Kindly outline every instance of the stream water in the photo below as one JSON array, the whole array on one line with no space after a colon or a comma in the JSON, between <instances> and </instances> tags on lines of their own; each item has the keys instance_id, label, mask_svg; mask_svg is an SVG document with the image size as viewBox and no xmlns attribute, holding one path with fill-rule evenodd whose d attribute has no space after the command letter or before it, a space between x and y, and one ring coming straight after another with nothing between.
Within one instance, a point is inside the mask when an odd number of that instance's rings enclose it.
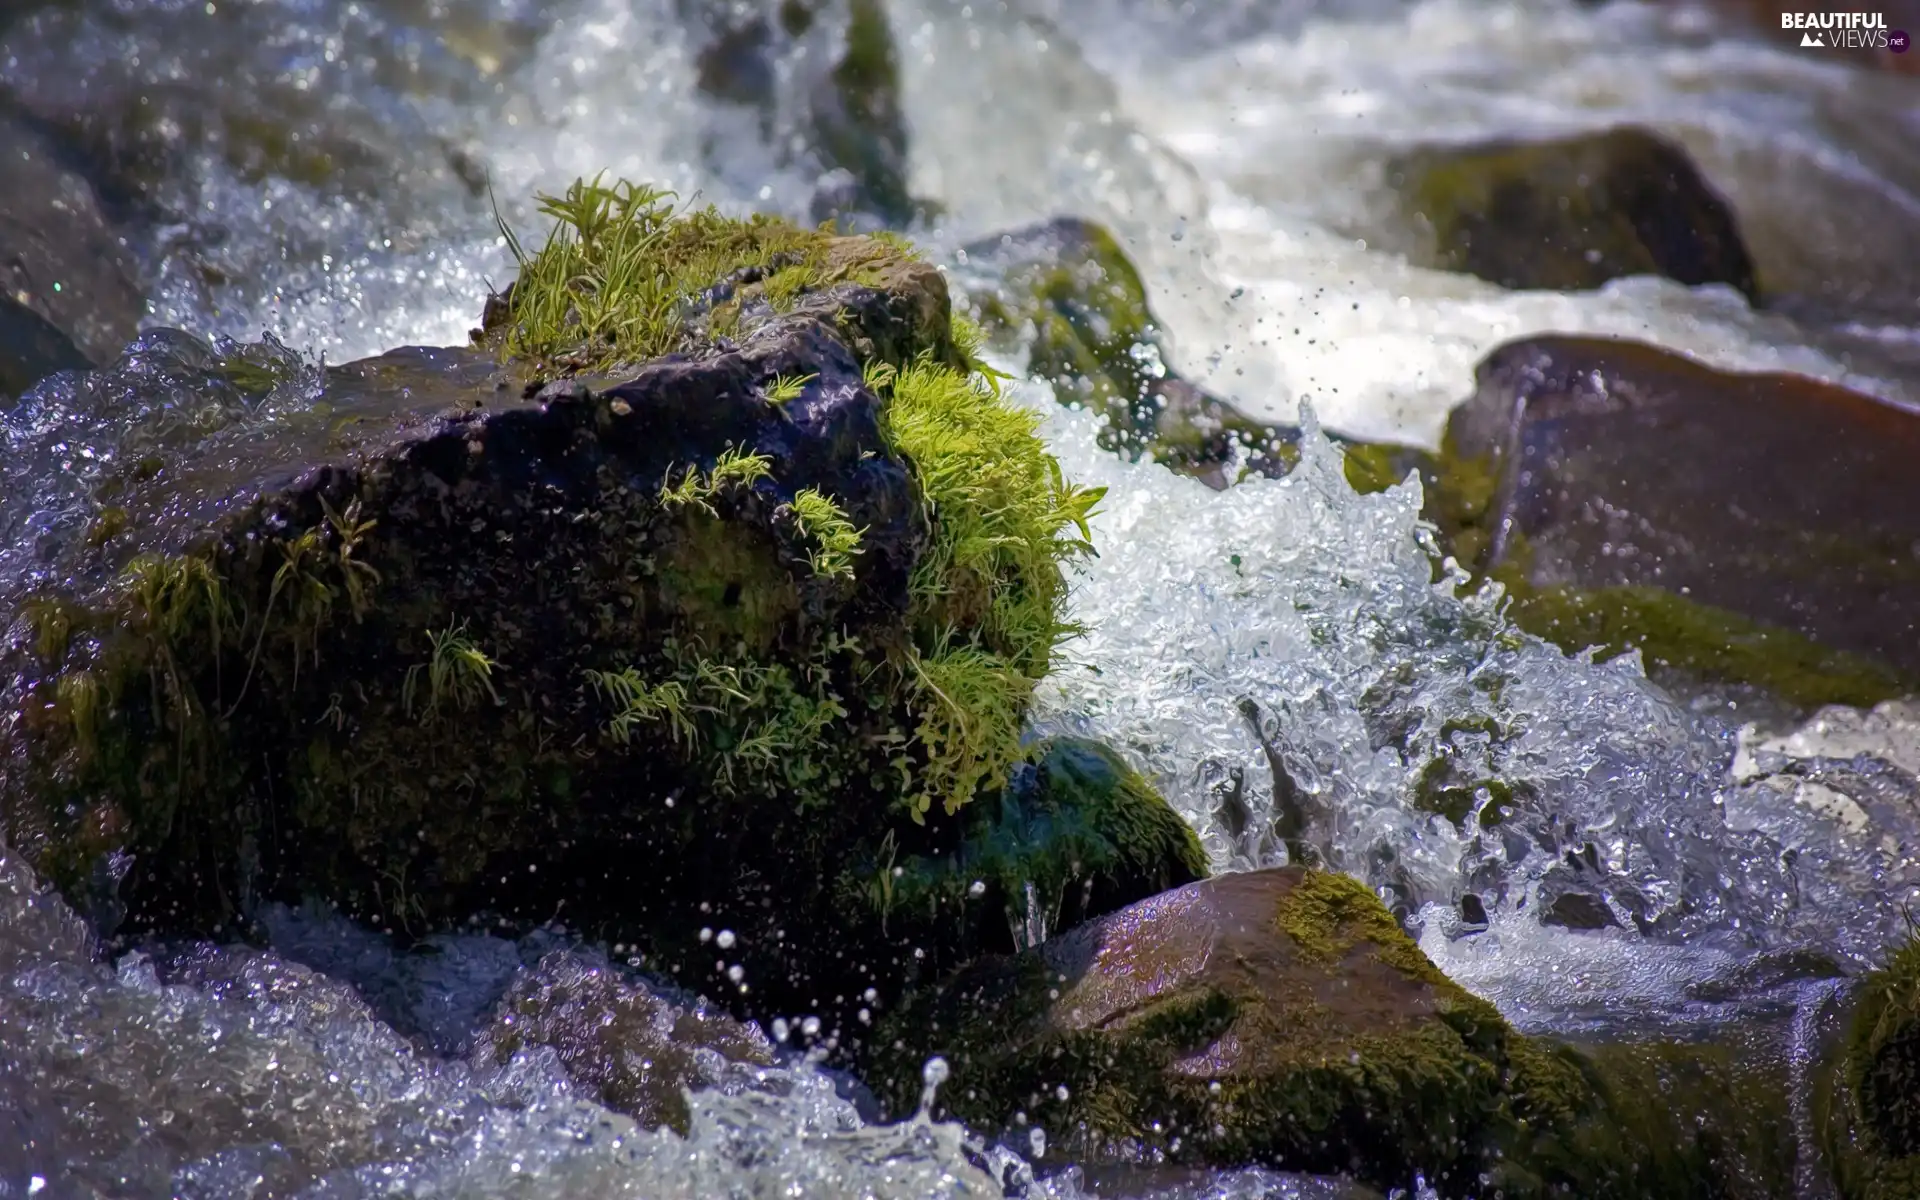
<instances>
[{"instance_id":1,"label":"stream water","mask_svg":"<svg viewBox=\"0 0 1920 1200\"><path fill-rule=\"evenodd\" d=\"M1735 36L1688 8L1453 0L1175 4L1138 0L890 0L912 142L910 190L938 207L915 233L949 261L969 239L1065 212L1108 222L1143 269L1175 367L1259 415L1431 446L1486 350L1539 331L1628 334L1734 368L1799 370L1901 400L1920 397L1920 158L1909 150L1920 114L1910 83ZM1803 1060L1836 975L1871 963L1920 894L1920 718L1886 717L1832 746L1813 734L1762 740L1791 716L1740 694L1673 694L1647 681L1637 660L1569 656L1513 630L1492 594L1435 571L1415 483L1361 498L1313 427L1294 475L1220 492L1098 451L1091 417L1055 408L1043 384L1021 384L1070 476L1110 488L1075 604L1090 631L1042 688L1037 727L1100 735L1156 777L1223 868L1273 860L1274 851L1232 840L1213 814L1235 778L1255 814L1272 801L1267 748L1328 812L1332 858L1397 899L1435 961L1526 1029L1581 1034L1757 1023ZM444 939L431 967L314 914L280 913L274 948L170 947L97 964L75 919L0 848L0 1195L1078 1196L1094 1184L1075 1173L1035 1182L1020 1157L943 1123L868 1124L851 1086L800 1056L771 1069L715 1068L685 1135L645 1131L579 1097L551 1054L483 1070L454 1051L533 948L479 936ZM167 216L143 251L156 281L148 323L255 341L268 331L312 363L466 339L486 289L512 273L492 207L521 229L538 227L524 197L603 169L737 207L806 214L815 183L790 151L798 118L781 91L766 122L697 98L691 37L665 0L75 0L0 27L0 72L49 121L142 105L167 162L139 203ZM1759 316L1733 291L1634 278L1583 294L1520 292L1408 265L1383 196L1382 157L1415 144L1598 128L1627 119L1653 124L1680 139L1728 194L1771 277L1796 281L1793 300ZM1505 819L1456 826L1413 805L1415 780L1439 760L1462 778L1518 785ZM1242 1171L1132 1186L1167 1197L1333 1197L1332 1182ZM1620 923L1579 933L1540 923L1543 891L1568 869L1582 871ZM283 162L327 164L308 176L257 170L264 144ZM217 111L220 140L195 135L194 112ZM1485 929L1459 917L1468 891L1486 907Z\"/></svg>"}]
</instances>

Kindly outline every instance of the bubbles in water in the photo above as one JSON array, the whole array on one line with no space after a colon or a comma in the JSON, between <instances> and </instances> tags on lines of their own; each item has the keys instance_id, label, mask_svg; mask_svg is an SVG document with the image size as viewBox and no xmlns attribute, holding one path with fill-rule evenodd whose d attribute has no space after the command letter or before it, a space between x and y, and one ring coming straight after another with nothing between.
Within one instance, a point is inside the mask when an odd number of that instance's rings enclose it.
<instances>
[{"instance_id":1,"label":"bubbles in water","mask_svg":"<svg viewBox=\"0 0 1920 1200\"><path fill-rule=\"evenodd\" d=\"M1106 738L1147 770L1197 829L1217 865L1241 868L1287 860L1287 846L1272 832L1277 792L1306 815L1310 849L1368 880L1411 917L1427 906L1437 935L1467 893L1494 917L1483 955L1443 959L1487 992L1557 976L1544 957L1554 937L1599 947L1708 937L1753 947L1883 928L1887 906L1864 875L1813 894L1781 841L1758 828L1726 819L1730 731L1689 710L1646 679L1635 655L1600 663L1543 644L1506 621L1497 588L1468 592L1456 568L1436 568L1433 538L1420 521L1418 481L1363 497L1345 482L1341 454L1305 419L1301 464L1286 480L1251 480L1220 494L1152 465L1128 465L1094 450L1090 416L1052 411L1049 437L1071 476L1110 488L1094 533L1100 551L1074 589L1074 613L1091 628L1040 691L1041 725ZM1596 968L1588 998L1652 990L1670 996L1683 980L1652 970L1629 948L1613 967ZM1541 929L1542 919L1618 927L1604 937ZM1720 970L1734 959L1694 959L1689 971Z\"/></svg>"}]
</instances>

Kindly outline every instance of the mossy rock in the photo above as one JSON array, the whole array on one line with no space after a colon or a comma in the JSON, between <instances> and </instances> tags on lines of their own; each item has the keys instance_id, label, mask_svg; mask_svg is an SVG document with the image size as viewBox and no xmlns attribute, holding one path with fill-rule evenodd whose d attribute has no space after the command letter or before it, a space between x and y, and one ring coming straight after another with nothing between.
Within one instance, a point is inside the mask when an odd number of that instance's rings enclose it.
<instances>
[{"instance_id":1,"label":"mossy rock","mask_svg":"<svg viewBox=\"0 0 1920 1200\"><path fill-rule=\"evenodd\" d=\"M1860 984L1842 1042L1817 1079L1814 1101L1816 1131L1842 1200L1907 1200L1920 1195L1920 939L1911 939Z\"/></svg>"},{"instance_id":2,"label":"mossy rock","mask_svg":"<svg viewBox=\"0 0 1920 1200\"><path fill-rule=\"evenodd\" d=\"M898 56L885 8L879 0L759 0L746 4L708 0L681 0L682 11L698 31L702 44L696 59L698 88L712 99L750 111L775 152L823 178L813 200L813 219L903 228L921 209L908 191L908 133L901 104ZM712 154L721 159L733 148L715 144ZM801 137L798 150L790 143L795 124Z\"/></svg>"},{"instance_id":3,"label":"mossy rock","mask_svg":"<svg viewBox=\"0 0 1920 1200\"><path fill-rule=\"evenodd\" d=\"M928 1054L943 1055L951 1073L939 1090L939 1107L983 1130L1024 1122L1046 1129L1052 1152L1082 1160L1144 1153L1180 1165L1263 1165L1319 1173L1344 1172L1384 1189L1407 1186L1418 1171L1444 1196L1680 1198L1792 1196L1792 1129L1780 1080L1716 1047L1656 1046L1584 1050L1519 1035L1486 1003L1451 982L1425 958L1371 891L1347 876L1283 867L1218 877L1166 893L1057 937L1016 958L985 959L891 1017L877 1043L891 1047L873 1073L894 1111L910 1111L921 1095L920 1065Z\"/></svg>"},{"instance_id":4,"label":"mossy rock","mask_svg":"<svg viewBox=\"0 0 1920 1200\"><path fill-rule=\"evenodd\" d=\"M321 375L269 346L217 354L181 335L161 335L117 377L74 383L64 437L98 439L105 467L41 537L42 558L4 581L9 636L0 681L0 825L8 842L96 916L124 908L134 929L241 929L259 900L320 895L356 915L414 934L484 911L538 922L552 917L644 947L652 967L736 1001L817 1012L913 969L909 948L886 939L864 870L885 842L908 856L957 847L965 805L997 791L1018 759L1026 703L1067 629L1062 561L1087 550L1085 519L1099 494L1069 485L1035 434L1037 420L971 370L940 273L899 244L670 209L653 192L583 186L549 204L568 219L492 306L476 349L405 352ZM735 929L751 995L715 968L701 926Z\"/></svg>"},{"instance_id":5,"label":"mossy rock","mask_svg":"<svg viewBox=\"0 0 1920 1200\"><path fill-rule=\"evenodd\" d=\"M1920 478L1909 467L1920 453L1920 417L1895 405L1801 376L1718 372L1660 348L1628 341L1548 336L1502 345L1481 362L1476 393L1451 416L1440 456L1428 468L1427 510L1462 563L1508 585L1519 625L1566 648L1640 649L1651 668L1689 679L1758 685L1793 703L1865 705L1920 689Z\"/></svg>"},{"instance_id":6,"label":"mossy rock","mask_svg":"<svg viewBox=\"0 0 1920 1200\"><path fill-rule=\"evenodd\" d=\"M1625 276L1656 273L1689 286L1723 282L1758 302L1754 270L1733 213L1680 147L1649 130L1623 126L1602 132L1537 142L1502 142L1420 150L1401 156L1387 168L1415 222L1432 232L1432 265L1473 274L1508 288L1582 290Z\"/></svg>"},{"instance_id":7,"label":"mossy rock","mask_svg":"<svg viewBox=\"0 0 1920 1200\"><path fill-rule=\"evenodd\" d=\"M952 937L957 928L969 953L1010 953L1033 932L1057 932L1209 875L1208 861L1195 832L1154 787L1111 748L1085 738L1054 737L1035 744L1012 773L996 804L981 802L970 808L965 838L953 855L909 861L893 882L888 910L929 937Z\"/></svg>"},{"instance_id":8,"label":"mossy rock","mask_svg":"<svg viewBox=\"0 0 1920 1200\"><path fill-rule=\"evenodd\" d=\"M983 240L965 248L966 269L978 284L970 290L971 307L984 330L1008 348L1025 351L1029 374L1052 383L1061 402L1083 405L1108 418L1101 445L1136 460L1146 456L1221 488L1237 480L1228 476L1228 463L1244 454L1243 472L1282 476L1297 462L1296 430L1261 424L1167 369L1161 339L1139 274L1111 233L1098 224L1075 218L1060 218Z\"/></svg>"}]
</instances>

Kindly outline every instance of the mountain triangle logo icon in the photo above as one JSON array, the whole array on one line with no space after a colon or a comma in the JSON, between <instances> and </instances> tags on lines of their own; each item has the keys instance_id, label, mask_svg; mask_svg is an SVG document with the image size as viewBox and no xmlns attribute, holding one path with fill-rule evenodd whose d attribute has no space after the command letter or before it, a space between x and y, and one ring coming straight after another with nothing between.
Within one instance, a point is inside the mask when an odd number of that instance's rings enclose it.
<instances>
[{"instance_id":1,"label":"mountain triangle logo icon","mask_svg":"<svg viewBox=\"0 0 1920 1200\"><path fill-rule=\"evenodd\" d=\"M1803 34L1802 42L1799 44L1803 47L1820 47L1824 48L1825 44L1823 39L1823 35L1808 32Z\"/></svg>"}]
</instances>

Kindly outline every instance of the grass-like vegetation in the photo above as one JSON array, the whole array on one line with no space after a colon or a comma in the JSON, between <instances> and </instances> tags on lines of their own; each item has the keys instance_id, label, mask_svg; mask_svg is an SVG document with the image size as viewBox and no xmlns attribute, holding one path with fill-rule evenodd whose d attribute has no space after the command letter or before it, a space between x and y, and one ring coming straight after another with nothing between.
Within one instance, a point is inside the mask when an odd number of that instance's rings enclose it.
<instances>
[{"instance_id":1,"label":"grass-like vegetation","mask_svg":"<svg viewBox=\"0 0 1920 1200\"><path fill-rule=\"evenodd\" d=\"M562 196L539 195L539 212L555 220L544 244L534 253L497 213L497 224L518 267L499 344L503 354L546 369L586 370L645 360L686 348L703 337L729 333L739 316L739 299L727 293L751 287L778 311L788 309L804 294L842 280L865 281L874 263L902 256L898 242L873 240L868 254L851 253L830 227L803 228L773 216L727 217L713 207L682 207L670 191L622 181L607 185L599 178L575 181Z\"/></svg>"}]
</instances>

